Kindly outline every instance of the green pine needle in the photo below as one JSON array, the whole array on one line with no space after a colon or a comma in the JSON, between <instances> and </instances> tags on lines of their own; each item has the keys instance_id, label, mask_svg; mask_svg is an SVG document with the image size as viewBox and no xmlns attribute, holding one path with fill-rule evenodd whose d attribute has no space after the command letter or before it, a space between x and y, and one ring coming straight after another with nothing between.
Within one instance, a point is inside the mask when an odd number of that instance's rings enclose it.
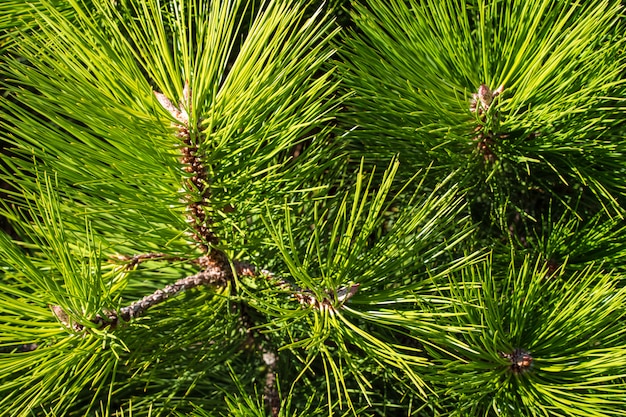
<instances>
[{"instance_id":1,"label":"green pine needle","mask_svg":"<svg viewBox=\"0 0 626 417\"><path fill-rule=\"evenodd\" d=\"M435 383L445 386L451 415L482 415L491 410L503 415L557 415L566 411L568 415L618 415L624 404L621 392L624 388L624 331L620 323L623 319L626 292L617 286L615 277L590 266L579 272L567 273L564 266L553 272L542 260L534 261L526 256L520 263L512 261L508 273L503 276L496 276L491 263L466 270L454 291L457 300L468 302L460 305L462 314L450 316L452 323L472 329L459 339L454 357L438 354L437 367L443 373L433 376ZM475 287L474 282L482 282L481 288ZM448 350L447 340L441 344ZM526 353L531 359L523 359Z\"/></svg>"},{"instance_id":2,"label":"green pine needle","mask_svg":"<svg viewBox=\"0 0 626 417\"><path fill-rule=\"evenodd\" d=\"M353 14L357 29L345 36L341 67L346 87L353 92L342 119L348 127L355 127L346 138L347 146L371 160L380 161L398 153L410 172L431 165L443 176L460 168L466 173L467 187L474 189L474 199L486 191L493 197L493 214L502 208L503 200L497 201L498 194L505 195L524 211L523 202L530 190L539 189L563 200L566 206L570 195L574 198L578 187L588 189L596 205L612 215L621 213L625 192L622 179L624 172L624 141L621 133L623 106L620 99L624 92L623 74L625 69L622 6L616 1L577 3L543 0L524 2L494 2L462 0L390 2L373 0L356 6ZM557 187L566 188L566 193L554 192Z\"/></svg>"}]
</instances>

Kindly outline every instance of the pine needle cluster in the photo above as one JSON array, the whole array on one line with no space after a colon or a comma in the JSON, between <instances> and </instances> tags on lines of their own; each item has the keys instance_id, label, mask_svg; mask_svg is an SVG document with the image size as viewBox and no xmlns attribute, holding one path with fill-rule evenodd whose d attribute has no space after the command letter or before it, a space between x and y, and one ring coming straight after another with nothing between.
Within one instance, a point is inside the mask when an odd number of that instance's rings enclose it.
<instances>
[{"instance_id":1,"label":"pine needle cluster","mask_svg":"<svg viewBox=\"0 0 626 417\"><path fill-rule=\"evenodd\" d=\"M352 2L212 0L33 0L0 3L0 122L2 191L0 245L0 414L10 416L351 416L618 416L626 409L625 263L626 83L624 7L617 1L360 0Z\"/></svg>"}]
</instances>

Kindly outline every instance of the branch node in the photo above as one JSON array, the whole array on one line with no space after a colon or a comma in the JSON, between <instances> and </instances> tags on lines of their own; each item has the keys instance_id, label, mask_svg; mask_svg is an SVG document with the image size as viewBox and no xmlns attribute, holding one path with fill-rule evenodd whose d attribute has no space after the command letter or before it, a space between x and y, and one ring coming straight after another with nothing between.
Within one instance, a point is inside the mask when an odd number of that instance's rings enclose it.
<instances>
[{"instance_id":1,"label":"branch node","mask_svg":"<svg viewBox=\"0 0 626 417\"><path fill-rule=\"evenodd\" d=\"M489 89L489 87L484 83L479 86L477 93L472 94L472 98L470 101L470 106L469 110L474 113L477 113L481 115L487 112L492 104L494 99L501 94L504 90L504 84L500 85L497 89L493 91Z\"/></svg>"},{"instance_id":2,"label":"branch node","mask_svg":"<svg viewBox=\"0 0 626 417\"><path fill-rule=\"evenodd\" d=\"M520 348L515 348L512 353L499 352L499 355L503 358L507 359L511 362L510 369L513 373L518 374L528 371L531 367L533 362L533 358L529 352L525 350Z\"/></svg>"}]
</instances>

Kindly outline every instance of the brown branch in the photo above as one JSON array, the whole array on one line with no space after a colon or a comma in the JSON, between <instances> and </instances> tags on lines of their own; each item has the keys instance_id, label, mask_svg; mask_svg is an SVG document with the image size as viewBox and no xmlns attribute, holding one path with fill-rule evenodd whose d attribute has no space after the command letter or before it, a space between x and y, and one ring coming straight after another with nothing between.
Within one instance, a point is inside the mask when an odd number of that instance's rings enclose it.
<instances>
[{"instance_id":1,"label":"brown branch","mask_svg":"<svg viewBox=\"0 0 626 417\"><path fill-rule=\"evenodd\" d=\"M205 269L215 265L216 254L206 255L196 258L191 258L180 256L175 256L156 252L158 253L149 253L139 254L131 256L118 254L113 256L112 260L117 261L126 262L126 268L131 269L137 266L142 262L151 260L175 262L176 261L182 261L197 265Z\"/></svg>"},{"instance_id":2,"label":"brown branch","mask_svg":"<svg viewBox=\"0 0 626 417\"><path fill-rule=\"evenodd\" d=\"M124 255L117 255L112 258L118 261L127 262L126 267L127 269L131 269L138 265L142 262L152 260L175 261L187 261L188 259L184 257L175 256L169 255L162 253L146 253L132 256Z\"/></svg>"},{"instance_id":3,"label":"brown branch","mask_svg":"<svg viewBox=\"0 0 626 417\"><path fill-rule=\"evenodd\" d=\"M267 367L264 391L264 400L267 407L270 411L272 417L278 417L280 413L280 397L276 381L276 374L278 358L276 352L264 348L263 353L263 360Z\"/></svg>"},{"instance_id":4,"label":"brown branch","mask_svg":"<svg viewBox=\"0 0 626 417\"><path fill-rule=\"evenodd\" d=\"M144 314L147 309L166 300L171 297L176 295L181 292L187 290L200 286L213 285L226 285L227 280L226 278L228 274L217 268L208 269L199 273L179 280L133 303L129 306L121 309L118 316L125 321L129 321Z\"/></svg>"},{"instance_id":5,"label":"brown branch","mask_svg":"<svg viewBox=\"0 0 626 417\"><path fill-rule=\"evenodd\" d=\"M128 322L135 318L142 316L148 309L182 292L196 287L212 285L225 286L233 280L233 272L225 255L221 252L214 251L207 255L193 261L205 269L196 274L179 280L162 288L123 308L118 311L107 311L105 316L99 314L90 320L98 329L108 328L113 329L117 327L121 321ZM334 314L357 292L360 284L356 283L333 290L327 290L325 297L318 299L311 290L304 289L284 279L278 279L270 272L266 270L257 271L255 266L246 262L234 261L233 266L236 274L242 276L258 276L259 273L274 281L278 286L291 292L301 305ZM69 315L59 305L51 305L50 307L53 313L64 326L76 332L84 331L87 326L73 321ZM137 263L149 259L162 259L169 258L153 252L152 254L136 255L127 259ZM28 344L30 350L36 349L37 345L31 348Z\"/></svg>"},{"instance_id":6,"label":"brown branch","mask_svg":"<svg viewBox=\"0 0 626 417\"><path fill-rule=\"evenodd\" d=\"M247 314L245 306L241 309L244 316L244 324L247 330L249 336L250 344L254 344L256 348L262 352L262 359L266 366L266 374L264 390L264 402L272 417L278 417L280 413L280 397L276 381L276 375L278 356L276 351L266 347L257 340L264 337L254 325ZM264 276L270 278L274 278L274 274L266 270L260 270L259 272L255 266L247 262L235 261L233 264L235 271L238 276L245 276L256 277L259 273ZM284 288L293 288L294 285L285 280L274 280L280 286Z\"/></svg>"},{"instance_id":7,"label":"brown branch","mask_svg":"<svg viewBox=\"0 0 626 417\"><path fill-rule=\"evenodd\" d=\"M94 318L90 320L98 328L114 328L118 326L121 320L127 322L133 319L141 316L150 308L186 290L201 286L212 285L226 285L232 274L216 266L207 268L203 271L196 274L179 280L137 301L126 307L121 308L118 312L114 311L107 312L106 316L98 315ZM66 312L60 306L52 305L51 309L55 315L64 326L78 332L82 331L87 327L79 323L74 323Z\"/></svg>"},{"instance_id":8,"label":"brown branch","mask_svg":"<svg viewBox=\"0 0 626 417\"><path fill-rule=\"evenodd\" d=\"M326 296L321 299L316 298L314 292L307 289L303 289L297 285L283 278L276 277L272 272L265 270L258 271L254 265L246 262L235 261L234 266L237 274L243 276L258 276L259 272L271 280L280 288L291 292L293 296L304 306L309 306L315 309L335 313L337 309L336 303L339 303L338 307L340 307L352 297L356 294L361 284L355 283L348 286L343 286L335 290L326 290Z\"/></svg>"},{"instance_id":9,"label":"brown branch","mask_svg":"<svg viewBox=\"0 0 626 417\"><path fill-rule=\"evenodd\" d=\"M208 253L211 245L218 243L218 239L209 226L213 222L206 214L205 210L210 194L210 189L208 185L208 172L198 152L198 145L202 140L197 126L193 129L200 137L193 135L189 114L192 108L192 100L191 88L188 81L185 81L182 98L178 106L174 105L165 95L157 91L153 92L159 103L178 123L171 123L177 131L175 136L183 141L180 160L188 174L183 186L186 193L183 200L187 205L187 221L193 230L190 235L204 253Z\"/></svg>"}]
</instances>

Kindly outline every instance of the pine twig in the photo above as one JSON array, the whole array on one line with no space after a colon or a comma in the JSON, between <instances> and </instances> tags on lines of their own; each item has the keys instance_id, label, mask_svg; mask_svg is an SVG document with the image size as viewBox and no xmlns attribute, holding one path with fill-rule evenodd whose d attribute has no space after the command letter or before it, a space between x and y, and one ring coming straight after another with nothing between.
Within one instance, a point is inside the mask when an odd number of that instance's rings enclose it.
<instances>
[{"instance_id":1,"label":"pine twig","mask_svg":"<svg viewBox=\"0 0 626 417\"><path fill-rule=\"evenodd\" d=\"M192 92L188 81L186 81L183 90L183 97L178 106L174 105L165 95L157 91L153 92L159 103L178 123L172 123L172 127L176 129L176 135L183 143L181 150L182 155L180 160L185 170L189 175L183 185L185 194L183 201L187 204L186 220L192 228L191 236L198 244L204 253L209 253L211 244L217 244L218 239L210 228L212 221L207 215L204 209L210 197L210 189L207 169L204 165L201 157L198 152L198 144L202 139L192 135L192 130L197 131L197 127L192 128L188 111L191 112L192 106Z\"/></svg>"},{"instance_id":2,"label":"pine twig","mask_svg":"<svg viewBox=\"0 0 626 417\"><path fill-rule=\"evenodd\" d=\"M357 293L360 283L354 283L348 286L343 286L335 290L327 290L324 298L318 299L312 291L308 289L304 289L293 283L283 278L276 277L272 272L262 269L259 272L255 266L246 262L241 262L237 261L234 264L237 274L241 276L258 276L260 274L265 276L271 280L280 288L291 292L301 305L313 307L314 309L326 311L332 314L336 312L335 300L339 302L341 306Z\"/></svg>"},{"instance_id":3,"label":"pine twig","mask_svg":"<svg viewBox=\"0 0 626 417\"><path fill-rule=\"evenodd\" d=\"M181 279L145 297L140 300L133 303L129 306L121 309L119 315L125 322L144 314L147 309L166 300L171 297L176 295L182 291L191 289L199 286L210 285L225 285L227 280L227 275L223 270L216 268L205 270L194 275Z\"/></svg>"},{"instance_id":4,"label":"pine twig","mask_svg":"<svg viewBox=\"0 0 626 417\"><path fill-rule=\"evenodd\" d=\"M126 322L141 316L150 308L182 292L199 286L214 285L224 286L233 279L233 274L227 259L223 253L217 251L193 261L204 268L201 272L181 279L160 289L117 311L107 311L105 317L99 314L90 320L98 329L108 328L113 329L120 325L120 320ZM319 310L335 313L337 308L333 300L339 301L341 306L358 291L359 285L358 283L342 287L334 291L327 291L328 297L318 300L311 290L304 289L284 279L278 279L274 282L280 287L290 290L295 298L304 306L309 306ZM87 326L73 321L69 315L59 305L51 305L50 307L53 313L64 326L77 332L84 331ZM275 278L274 274L266 270L259 270L253 265L247 262L236 261L232 263L236 274L240 276L257 276L259 272L270 278ZM152 253L123 258L130 260L133 266L144 260L153 259L180 259L176 257L167 257L159 253Z\"/></svg>"},{"instance_id":5,"label":"pine twig","mask_svg":"<svg viewBox=\"0 0 626 417\"><path fill-rule=\"evenodd\" d=\"M276 373L278 357L277 352L273 349L269 348L258 341L259 337L263 337L250 320L249 316L245 313L246 309L243 307L242 312L244 316L244 324L247 329L251 342L262 352L262 359L266 366L266 374L263 398L266 406L272 417L278 417L280 413L281 402L276 381ZM253 265L247 262L235 261L233 264L237 275L255 277L260 274L267 277L274 277L274 274L266 270L259 270ZM292 288L294 285L285 280L279 280L279 286Z\"/></svg>"},{"instance_id":6,"label":"pine twig","mask_svg":"<svg viewBox=\"0 0 626 417\"><path fill-rule=\"evenodd\" d=\"M229 279L229 273L218 266L214 265L194 275L179 280L172 284L168 285L141 299L126 307L121 308L119 312L113 311L107 312L106 316L97 315L96 317L90 320L98 328L103 328L108 327L113 328L117 327L121 320L127 322L144 314L149 308L161 303L185 290L188 290L199 286L210 285L226 285ZM86 327L79 323L73 323L67 313L59 306L51 306L51 309L60 322L67 327L77 332L83 331Z\"/></svg>"},{"instance_id":7,"label":"pine twig","mask_svg":"<svg viewBox=\"0 0 626 417\"><path fill-rule=\"evenodd\" d=\"M263 360L267 367L264 391L264 397L266 405L270 411L272 417L278 417L280 412L280 398L276 381L276 373L278 358L277 353L268 349L263 349Z\"/></svg>"},{"instance_id":8,"label":"pine twig","mask_svg":"<svg viewBox=\"0 0 626 417\"><path fill-rule=\"evenodd\" d=\"M186 261L187 259L183 257L173 256L162 253L146 253L132 256L122 255L118 255L114 257L117 261L127 262L126 267L127 269L131 269L138 265L142 262L152 260L177 261Z\"/></svg>"}]
</instances>

